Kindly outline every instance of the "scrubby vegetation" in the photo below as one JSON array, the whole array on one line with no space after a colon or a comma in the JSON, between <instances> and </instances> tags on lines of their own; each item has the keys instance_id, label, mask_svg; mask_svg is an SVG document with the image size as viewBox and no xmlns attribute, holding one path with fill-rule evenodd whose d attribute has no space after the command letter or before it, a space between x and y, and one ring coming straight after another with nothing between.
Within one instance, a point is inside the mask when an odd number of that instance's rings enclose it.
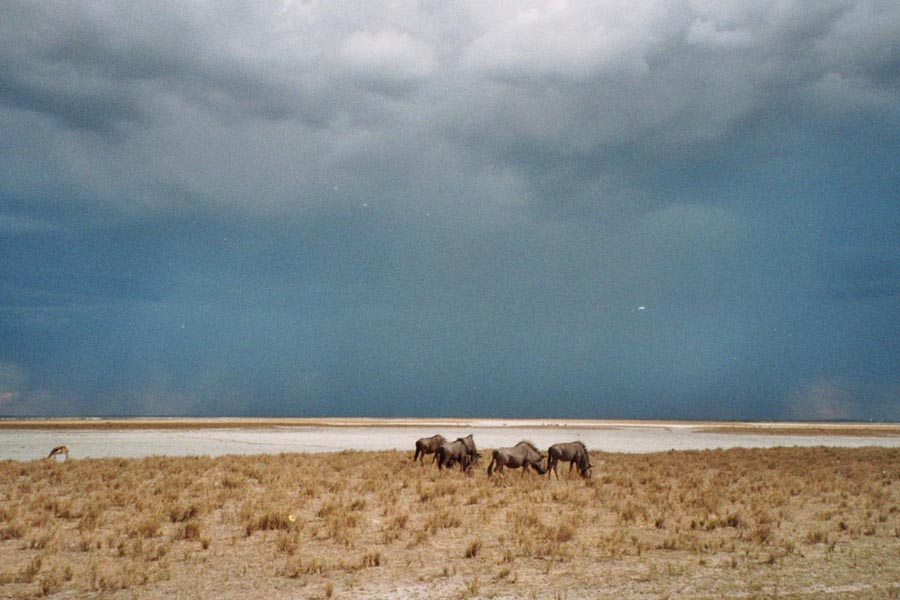
<instances>
[{"instance_id":1,"label":"scrubby vegetation","mask_svg":"<svg viewBox=\"0 0 900 600\"><path fill-rule=\"evenodd\" d=\"M84 596L121 597L383 597L387 596L585 598L716 598L725 596L797 598L900 597L900 448L784 448L774 449L622 454L591 453L595 477L584 481L574 474L560 481L514 472L503 480L487 478L483 464L467 475L412 463L412 452L357 452L247 456L0 462L0 597Z\"/></svg>"}]
</instances>

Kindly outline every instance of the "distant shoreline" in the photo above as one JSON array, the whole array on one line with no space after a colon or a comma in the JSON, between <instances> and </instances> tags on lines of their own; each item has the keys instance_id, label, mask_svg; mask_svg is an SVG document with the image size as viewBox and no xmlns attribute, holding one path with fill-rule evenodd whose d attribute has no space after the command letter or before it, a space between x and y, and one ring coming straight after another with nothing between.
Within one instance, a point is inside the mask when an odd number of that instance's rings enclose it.
<instances>
[{"instance_id":1,"label":"distant shoreline","mask_svg":"<svg viewBox=\"0 0 900 600\"><path fill-rule=\"evenodd\" d=\"M479 428L486 427L531 428L608 429L629 428L676 428L708 433L785 435L900 436L900 423L812 422L757 422L609 419L512 419L490 418L368 418L352 417L278 418L218 417L145 417L113 418L91 417L41 418L17 418L0 418L0 430L81 430L226 429L339 427L353 428L384 427L410 428L445 427Z\"/></svg>"}]
</instances>

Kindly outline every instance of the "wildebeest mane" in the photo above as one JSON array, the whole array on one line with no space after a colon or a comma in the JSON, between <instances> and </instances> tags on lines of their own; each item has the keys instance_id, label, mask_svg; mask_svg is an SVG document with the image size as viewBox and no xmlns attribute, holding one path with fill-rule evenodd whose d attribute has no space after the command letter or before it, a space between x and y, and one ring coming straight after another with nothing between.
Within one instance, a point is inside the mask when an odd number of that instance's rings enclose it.
<instances>
[{"instance_id":1,"label":"wildebeest mane","mask_svg":"<svg viewBox=\"0 0 900 600\"><path fill-rule=\"evenodd\" d=\"M540 453L540 450L531 442L527 440L522 440L516 445L526 445L536 452Z\"/></svg>"}]
</instances>

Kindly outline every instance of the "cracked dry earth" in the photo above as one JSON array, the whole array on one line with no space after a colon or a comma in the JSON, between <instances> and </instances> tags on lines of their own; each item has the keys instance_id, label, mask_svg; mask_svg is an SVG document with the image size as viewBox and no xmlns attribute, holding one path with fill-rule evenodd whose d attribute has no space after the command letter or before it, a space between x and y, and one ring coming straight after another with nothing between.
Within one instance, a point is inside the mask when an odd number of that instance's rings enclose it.
<instances>
[{"instance_id":1,"label":"cracked dry earth","mask_svg":"<svg viewBox=\"0 0 900 600\"><path fill-rule=\"evenodd\" d=\"M430 463L414 464L409 453L392 451L243 456L0 462L0 598L105 598L617 598L900 598L900 448L841 449L820 447L722 450L636 454L591 453L595 477L585 481L561 468L562 480L511 471L489 478L482 463L468 473L440 471Z\"/></svg>"}]
</instances>

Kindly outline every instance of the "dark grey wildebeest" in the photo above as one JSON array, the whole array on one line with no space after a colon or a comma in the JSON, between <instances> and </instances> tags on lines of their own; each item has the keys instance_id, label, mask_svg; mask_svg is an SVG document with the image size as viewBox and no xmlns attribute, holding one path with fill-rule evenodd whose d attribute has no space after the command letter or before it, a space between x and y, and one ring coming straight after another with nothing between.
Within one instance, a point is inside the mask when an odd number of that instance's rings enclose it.
<instances>
[{"instance_id":1,"label":"dark grey wildebeest","mask_svg":"<svg viewBox=\"0 0 900 600\"><path fill-rule=\"evenodd\" d=\"M438 465L441 470L445 467L452 468L457 462L460 466L461 471L467 471L476 463L479 456L474 441L473 436L471 434L463 438L459 438L452 442L446 442L437 448Z\"/></svg>"},{"instance_id":2,"label":"dark grey wildebeest","mask_svg":"<svg viewBox=\"0 0 900 600\"><path fill-rule=\"evenodd\" d=\"M462 470L467 472L475 466L481 458L481 454L477 452L464 455L460 464ZM456 465L458 459L454 458L449 458L444 467L451 468Z\"/></svg>"},{"instance_id":3,"label":"dark grey wildebeest","mask_svg":"<svg viewBox=\"0 0 900 600\"><path fill-rule=\"evenodd\" d=\"M590 478L592 473L592 466L590 462L590 457L585 445L581 441L553 444L548 450L548 462L547 469L548 477L552 477L552 473L556 473L557 479L559 478L557 466L560 461L569 462L569 472L571 472L573 466L577 466L580 474L583 478Z\"/></svg>"},{"instance_id":4,"label":"dark grey wildebeest","mask_svg":"<svg viewBox=\"0 0 900 600\"><path fill-rule=\"evenodd\" d=\"M502 474L504 468L522 468L523 475L529 466L535 470L538 474L542 474L547 471L541 464L544 457L536 447L530 442L523 440L513 447L494 449L492 456L492 460L486 472L490 477L493 473L495 464L497 474Z\"/></svg>"},{"instance_id":5,"label":"dark grey wildebeest","mask_svg":"<svg viewBox=\"0 0 900 600\"><path fill-rule=\"evenodd\" d=\"M418 439L415 444L415 450L414 461L424 462L424 455L429 454L434 454L432 462L437 459L437 451L439 447L447 441L443 436L438 434L433 436Z\"/></svg>"}]
</instances>

